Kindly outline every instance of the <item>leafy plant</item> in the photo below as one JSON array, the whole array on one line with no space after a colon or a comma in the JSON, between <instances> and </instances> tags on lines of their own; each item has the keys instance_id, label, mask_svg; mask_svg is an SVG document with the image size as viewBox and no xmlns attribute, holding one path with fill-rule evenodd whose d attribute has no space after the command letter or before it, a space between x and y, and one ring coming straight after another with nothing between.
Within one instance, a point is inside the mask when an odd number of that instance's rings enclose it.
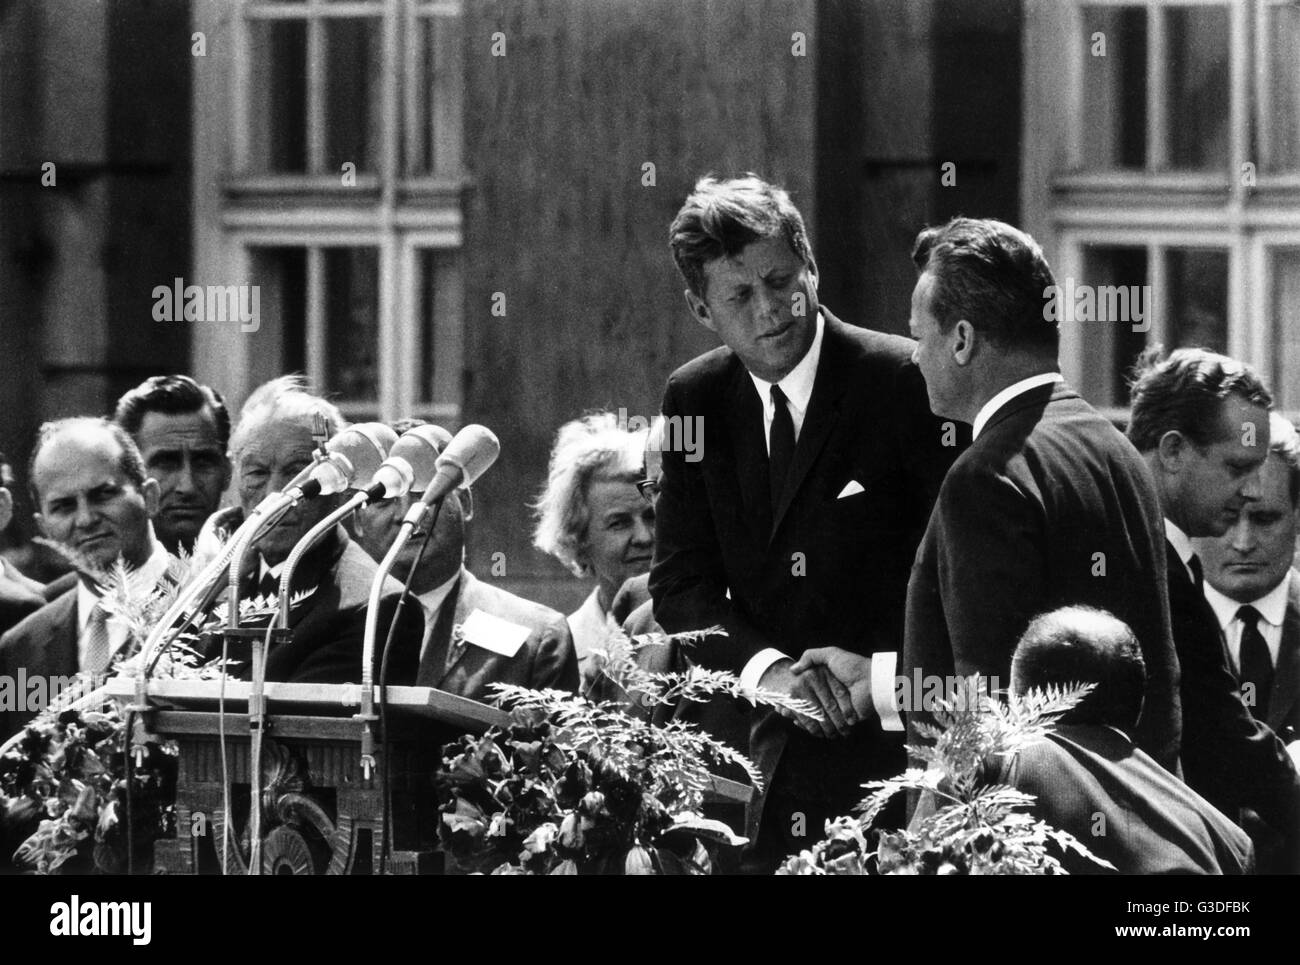
<instances>
[{"instance_id":1,"label":"leafy plant","mask_svg":"<svg viewBox=\"0 0 1300 965\"><path fill-rule=\"evenodd\" d=\"M928 766L910 768L897 777L863 785L871 793L855 808L856 814L827 821L825 839L787 860L777 874L1065 874L1057 854L1073 851L1103 867L1114 868L1069 834L1032 817L1033 796L996 782L1003 759L1023 743L1048 733L1058 719L1094 689L1091 684L1011 695L1005 703L990 696L979 675L964 679L949 699L938 701L933 713L934 724L919 723L915 729L932 744L908 747L909 752ZM872 828L890 799L903 791L921 794L921 803L911 826L898 832Z\"/></svg>"},{"instance_id":2,"label":"leafy plant","mask_svg":"<svg viewBox=\"0 0 1300 965\"><path fill-rule=\"evenodd\" d=\"M745 844L725 824L701 817L705 793L711 784L710 766L738 765L759 788L762 780L753 764L743 755L687 723L675 721L661 726L629 715L615 701L595 702L557 690L534 691L511 685L496 685L497 702L510 710L511 723L479 737L468 735L444 748L444 762L435 779L442 802L441 842L451 865L461 871L504 874L709 874L718 848ZM638 690L655 701L704 700L717 693L739 693L739 682L730 674L693 671L637 677ZM798 701L775 697L802 713L811 710Z\"/></svg>"}]
</instances>

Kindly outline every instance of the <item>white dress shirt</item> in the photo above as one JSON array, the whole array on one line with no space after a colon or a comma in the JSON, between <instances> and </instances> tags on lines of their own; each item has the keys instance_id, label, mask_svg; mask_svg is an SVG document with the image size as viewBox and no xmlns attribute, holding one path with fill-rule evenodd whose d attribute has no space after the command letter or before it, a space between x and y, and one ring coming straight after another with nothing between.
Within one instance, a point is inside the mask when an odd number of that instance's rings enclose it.
<instances>
[{"instance_id":1,"label":"white dress shirt","mask_svg":"<svg viewBox=\"0 0 1300 965\"><path fill-rule=\"evenodd\" d=\"M1059 371L1040 374L1023 379L1004 388L985 403L978 412L972 425L972 440L978 437L991 418L1004 406L1013 399L1036 388L1065 380Z\"/></svg>"},{"instance_id":2,"label":"white dress shirt","mask_svg":"<svg viewBox=\"0 0 1300 965\"><path fill-rule=\"evenodd\" d=\"M1214 610L1228 646L1234 671L1240 676L1240 644L1244 625L1237 615L1240 608L1245 605L1253 606L1261 615L1257 627L1268 647L1272 664L1276 667L1280 650L1282 631L1288 600L1289 570L1283 580L1269 592L1248 604L1244 604L1229 598L1206 582L1204 586L1205 597Z\"/></svg>"},{"instance_id":3,"label":"white dress shirt","mask_svg":"<svg viewBox=\"0 0 1300 965\"><path fill-rule=\"evenodd\" d=\"M763 405L765 443L770 455L770 434L775 412L771 389L774 384L779 386L787 399L787 409L791 416L796 444L800 434L812 393L820 357L824 331L824 319L819 311L814 339L805 355L795 367L777 383L767 382L750 373L750 377Z\"/></svg>"},{"instance_id":4,"label":"white dress shirt","mask_svg":"<svg viewBox=\"0 0 1300 965\"><path fill-rule=\"evenodd\" d=\"M140 567L129 574L129 585L133 594L147 594L160 582L167 571L171 558L161 543L154 539L150 556ZM78 655L78 669L84 669L89 642L86 630L92 612L102 597L95 587L87 585L87 580L79 579L77 585ZM110 655L116 654L128 640L129 628L116 615L108 617L106 625L108 634Z\"/></svg>"}]
</instances>

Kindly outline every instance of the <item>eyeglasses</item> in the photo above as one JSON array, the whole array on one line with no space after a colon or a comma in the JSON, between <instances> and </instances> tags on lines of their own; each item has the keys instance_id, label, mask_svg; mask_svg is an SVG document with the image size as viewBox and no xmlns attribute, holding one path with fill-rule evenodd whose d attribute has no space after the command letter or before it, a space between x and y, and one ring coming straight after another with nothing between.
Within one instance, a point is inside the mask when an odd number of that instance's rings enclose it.
<instances>
[{"instance_id":1,"label":"eyeglasses","mask_svg":"<svg viewBox=\"0 0 1300 965\"><path fill-rule=\"evenodd\" d=\"M658 480L647 478L637 482L636 486L640 494L649 502L654 503L660 493L660 485Z\"/></svg>"}]
</instances>

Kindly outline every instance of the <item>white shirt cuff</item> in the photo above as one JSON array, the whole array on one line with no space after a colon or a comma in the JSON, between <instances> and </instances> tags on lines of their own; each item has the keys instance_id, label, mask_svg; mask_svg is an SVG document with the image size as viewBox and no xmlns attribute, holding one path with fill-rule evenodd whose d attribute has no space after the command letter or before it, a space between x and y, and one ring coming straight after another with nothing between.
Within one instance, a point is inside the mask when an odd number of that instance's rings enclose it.
<instances>
[{"instance_id":1,"label":"white shirt cuff","mask_svg":"<svg viewBox=\"0 0 1300 965\"><path fill-rule=\"evenodd\" d=\"M769 668L778 661L792 659L780 651L773 648L767 648L754 655L750 659L742 670L739 678L741 690L747 695L757 690L762 677Z\"/></svg>"},{"instance_id":2,"label":"white shirt cuff","mask_svg":"<svg viewBox=\"0 0 1300 965\"><path fill-rule=\"evenodd\" d=\"M904 728L903 722L897 708L895 688L896 678L897 652L876 652L872 656L871 679L871 691L873 704L881 723L882 730L888 732L902 732Z\"/></svg>"}]
</instances>

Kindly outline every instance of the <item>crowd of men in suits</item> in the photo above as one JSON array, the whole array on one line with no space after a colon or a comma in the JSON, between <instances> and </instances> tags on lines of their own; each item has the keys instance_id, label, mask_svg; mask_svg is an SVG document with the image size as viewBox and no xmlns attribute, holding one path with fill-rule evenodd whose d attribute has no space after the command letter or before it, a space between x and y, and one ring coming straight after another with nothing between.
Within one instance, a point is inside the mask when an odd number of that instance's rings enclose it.
<instances>
[{"instance_id":1,"label":"crowd of men in suits","mask_svg":"<svg viewBox=\"0 0 1300 965\"><path fill-rule=\"evenodd\" d=\"M765 780L746 813L746 870L765 872L812 842L826 819L850 812L865 781L895 775L907 764L904 742L933 709L907 686L980 674L1015 690L1071 681L1097 685L1056 733L1003 762L1005 779L1038 795L1040 811L1124 871L1295 871L1300 864L1300 781L1289 749L1300 717L1300 576L1292 568L1300 500L1300 441L1251 367L1201 348L1146 353L1135 371L1126 433L1092 408L1060 375L1058 326L1044 306L1055 279L1036 241L1003 222L959 218L917 236L909 340L842 321L818 301L818 269L801 215L784 190L753 177L700 180L669 228L689 312L723 344L671 373L662 402L664 420L698 420L704 435L690 454L650 432L642 468L617 453L606 476L575 474L556 448L550 474L583 492L608 481L609 518L628 521L587 604L570 618L478 579L465 565L466 530L475 510L469 490L448 496L409 584L419 606L404 608L389 657L388 682L432 686L484 701L493 682L560 688L619 699L618 687L589 675L585 638L607 620L633 633L725 628L694 647L645 647L637 656L652 671L698 665L734 672L744 693L773 692L804 700L810 714L725 702L655 711L692 721L748 751ZM121 398L113 418L67 418L42 427L28 469L39 529L77 565L71 576L42 588L6 564L0 582L0 675L102 673L130 646L93 576L121 558L144 588L165 577L173 554L202 551L309 464L320 439L345 427L338 409L288 376L253 391L234 426L219 392L180 375L151 378ZM358 680L367 594L415 493L378 502L330 531L293 571L292 641L271 648L267 678L311 683ZM258 545L245 578L247 595L274 594L289 552L337 503L303 501ZM558 523L538 540L581 573L594 555ZM519 631L506 647L458 633L478 610ZM380 625L393 619L402 587L390 578L381 597ZM5 737L31 716L9 711L0 722ZM8 490L0 487L0 524L13 512ZM236 505L218 508L233 480ZM885 821L906 821L903 800ZM587 519L591 506L555 517Z\"/></svg>"}]
</instances>

